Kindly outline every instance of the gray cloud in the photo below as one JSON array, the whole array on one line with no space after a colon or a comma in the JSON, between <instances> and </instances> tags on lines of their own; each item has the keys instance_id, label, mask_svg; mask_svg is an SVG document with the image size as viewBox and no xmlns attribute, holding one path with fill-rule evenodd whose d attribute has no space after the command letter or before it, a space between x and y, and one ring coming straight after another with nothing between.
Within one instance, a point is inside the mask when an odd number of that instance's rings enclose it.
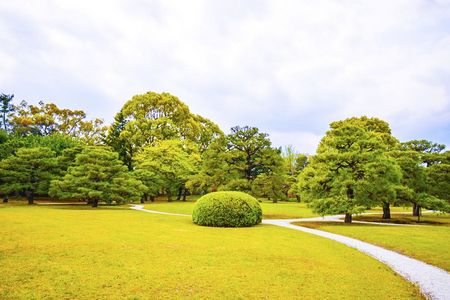
<instances>
[{"instance_id":1,"label":"gray cloud","mask_svg":"<svg viewBox=\"0 0 450 300\"><path fill-rule=\"evenodd\" d=\"M234 125L254 125L269 133L276 146L292 144L300 151L312 153L331 121L357 115L377 116L390 122L394 133L401 139L426 138L450 144L450 1L403 0L387 1L236 1L11 1L0 3L0 92L15 93L19 99L53 101L62 106L85 109L93 116L100 116L109 121L131 95L151 90L171 92L187 103L194 112L204 115L219 123L225 130Z\"/></svg>"}]
</instances>

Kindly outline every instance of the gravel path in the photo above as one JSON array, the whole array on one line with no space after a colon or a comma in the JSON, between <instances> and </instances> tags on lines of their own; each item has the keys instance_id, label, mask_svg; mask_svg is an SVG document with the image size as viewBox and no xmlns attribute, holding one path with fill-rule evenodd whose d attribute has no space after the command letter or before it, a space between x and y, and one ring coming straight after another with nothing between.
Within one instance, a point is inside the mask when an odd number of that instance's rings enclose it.
<instances>
[{"instance_id":1,"label":"gravel path","mask_svg":"<svg viewBox=\"0 0 450 300\"><path fill-rule=\"evenodd\" d=\"M418 285L424 295L431 299L442 300L450 300L450 273L444 270L390 250L355 239L344 236L323 231L290 224L293 222L330 221L337 222L342 222L343 215L330 216L299 219L286 219L270 220L266 219L261 222L264 224L268 224L305 232L333 240L346 245L371 256L392 268L397 273L409 281ZM191 216L186 214L182 214L168 213L144 209L143 205L133 205L131 209L157 214L177 216ZM417 226L415 225L389 224L357 221L360 223L364 223L393 226Z\"/></svg>"},{"instance_id":2,"label":"gravel path","mask_svg":"<svg viewBox=\"0 0 450 300\"><path fill-rule=\"evenodd\" d=\"M362 241L344 236L323 231L304 227L291 224L292 221L298 221L299 219L291 220L263 220L262 224L269 224L301 231L327 238L349 246L369 255L391 267L396 272L409 281L417 284L420 288L423 294L432 299L450 299L450 273L444 270L390 250L385 249Z\"/></svg>"},{"instance_id":3,"label":"gravel path","mask_svg":"<svg viewBox=\"0 0 450 300\"><path fill-rule=\"evenodd\" d=\"M191 217L191 215L185 214L170 213L157 211L145 209L143 205L132 205L131 209L135 210L142 211L150 213L165 215L178 216L187 216Z\"/></svg>"}]
</instances>

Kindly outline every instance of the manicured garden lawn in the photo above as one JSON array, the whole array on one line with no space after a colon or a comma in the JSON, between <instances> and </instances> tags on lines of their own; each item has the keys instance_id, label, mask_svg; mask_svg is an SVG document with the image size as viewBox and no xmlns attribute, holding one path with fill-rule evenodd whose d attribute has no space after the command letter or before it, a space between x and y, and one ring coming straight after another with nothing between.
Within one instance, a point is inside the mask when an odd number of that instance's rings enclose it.
<instances>
[{"instance_id":1,"label":"manicured garden lawn","mask_svg":"<svg viewBox=\"0 0 450 300\"><path fill-rule=\"evenodd\" d=\"M358 224L328 223L315 222L313 223L305 222L303 223L299 222L294 224L305 226L339 234L351 237L390 249L415 258L444 269L450 272L450 227L446 226L427 226L423 225L417 226L390 226ZM427 219L433 219L433 216L428 216ZM437 216L437 218L442 218L442 216Z\"/></svg>"},{"instance_id":2,"label":"manicured garden lawn","mask_svg":"<svg viewBox=\"0 0 450 300\"><path fill-rule=\"evenodd\" d=\"M373 222L383 222L403 224L414 224L431 225L435 225L450 226L450 214L425 213L420 216L420 220L418 223L418 218L409 214L397 214L393 213L395 214L391 214L391 219L385 220L381 218L381 215L367 215L355 216L353 220L359 220Z\"/></svg>"},{"instance_id":3,"label":"manicured garden lawn","mask_svg":"<svg viewBox=\"0 0 450 300\"><path fill-rule=\"evenodd\" d=\"M249 228L218 228L202 227L192 224L190 217L176 217L150 214L131 210L126 206L113 208L103 207L93 209L87 206L28 206L0 205L0 299L63 299L67 298L86 299L140 299L159 298L234 299L290 299L294 298L335 299L349 298L366 299L411 299L420 298L417 288L396 275L384 265L365 255L335 242L304 233L268 225L260 225Z\"/></svg>"},{"instance_id":4,"label":"manicured garden lawn","mask_svg":"<svg viewBox=\"0 0 450 300\"><path fill-rule=\"evenodd\" d=\"M263 214L263 218L268 219L304 218L313 217L319 216L313 213L307 206L305 203L287 202L282 202L274 203L271 201L264 200L260 203L262 208ZM186 214L192 214L192 211L195 204L195 198L192 198L185 202L181 201L168 202L166 201L157 201L150 203L145 204L145 208L147 209L166 212Z\"/></svg>"}]
</instances>

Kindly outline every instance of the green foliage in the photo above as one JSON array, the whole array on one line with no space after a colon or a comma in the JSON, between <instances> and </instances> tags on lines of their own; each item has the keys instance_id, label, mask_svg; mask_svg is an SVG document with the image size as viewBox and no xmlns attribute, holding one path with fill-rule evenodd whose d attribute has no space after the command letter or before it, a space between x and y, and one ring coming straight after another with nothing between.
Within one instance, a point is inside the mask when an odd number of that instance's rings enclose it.
<instances>
[{"instance_id":1,"label":"green foliage","mask_svg":"<svg viewBox=\"0 0 450 300\"><path fill-rule=\"evenodd\" d=\"M93 144L99 143L103 140L106 129L103 125L102 119L85 120L86 116L85 112L81 110L62 109L51 103L45 103L40 101L38 105L29 105L26 101L22 101L19 105L14 107L14 113L11 117L10 124L14 133L22 136L29 135L39 135L44 136L56 133L68 135L78 138L83 139L86 143Z\"/></svg>"},{"instance_id":2,"label":"green foliage","mask_svg":"<svg viewBox=\"0 0 450 300\"><path fill-rule=\"evenodd\" d=\"M286 200L287 196L286 195L287 191L282 189L282 188L286 181L284 176L275 175L271 174L267 174L263 173L263 174L258 175L252 183L252 194L258 197L272 199L275 203L279 200Z\"/></svg>"},{"instance_id":3,"label":"green foliage","mask_svg":"<svg viewBox=\"0 0 450 300\"><path fill-rule=\"evenodd\" d=\"M298 179L297 181L299 175L308 164L308 156L304 154L296 153L294 147L289 145L284 148L282 155L284 162L285 173L283 186L286 191L286 194L291 195L295 195L299 203L300 197L298 190Z\"/></svg>"},{"instance_id":4,"label":"green foliage","mask_svg":"<svg viewBox=\"0 0 450 300\"><path fill-rule=\"evenodd\" d=\"M299 176L299 187L301 194L307 202L310 202L314 210L321 214L346 213L350 218L345 220L351 222L351 214L358 213L366 207L376 205L378 200L387 205L395 199L395 188L400 183L401 175L400 171L394 160L386 156L386 151L394 148L397 142L390 134L390 130L386 122L374 118L360 117L331 123L330 129L320 143L316 155Z\"/></svg>"},{"instance_id":5,"label":"green foliage","mask_svg":"<svg viewBox=\"0 0 450 300\"><path fill-rule=\"evenodd\" d=\"M423 207L430 209L444 211L448 211L450 202L450 151L440 153L445 149L445 145L435 143L425 140L413 140L401 144L401 150L393 152L391 155L396 158L403 171L403 184L402 188L398 193L401 199L413 203L415 208L413 212L416 216L420 217L420 208Z\"/></svg>"},{"instance_id":6,"label":"green foliage","mask_svg":"<svg viewBox=\"0 0 450 300\"><path fill-rule=\"evenodd\" d=\"M225 187L234 178L238 178L238 176L231 167L228 159L229 155L226 149L226 137L219 137L213 141L205 151L201 155L201 166L198 173L190 177L186 184L188 188L194 192L205 193L218 190ZM247 183L244 185L246 186L245 190L250 190Z\"/></svg>"},{"instance_id":7,"label":"green foliage","mask_svg":"<svg viewBox=\"0 0 450 300\"><path fill-rule=\"evenodd\" d=\"M136 155L143 147L149 146L153 146L159 141L175 139L178 140L187 140L192 142L197 146L199 151L205 150L211 141L223 134L217 126L207 119L191 113L187 105L174 96L168 93L160 93L148 92L148 93L134 96L131 100L127 101L119 113L116 115L114 124L110 128L107 142L113 149L119 153L121 158L128 166L131 171Z\"/></svg>"},{"instance_id":8,"label":"green foliage","mask_svg":"<svg viewBox=\"0 0 450 300\"><path fill-rule=\"evenodd\" d=\"M201 197L197 202L194 208L192 216L193 222L196 224L204 226L221 227L246 227L255 225L260 223L262 218L262 210L257 200L250 195L240 192L214 192Z\"/></svg>"},{"instance_id":9,"label":"green foliage","mask_svg":"<svg viewBox=\"0 0 450 300\"><path fill-rule=\"evenodd\" d=\"M147 184L147 193L155 196L157 191L164 190L170 199L180 188L183 188L189 177L196 173L200 163L200 156L196 147L193 143L187 141L171 140L162 140L157 142L155 146L148 146L143 148L136 158L137 163L135 172L135 176Z\"/></svg>"},{"instance_id":10,"label":"green foliage","mask_svg":"<svg viewBox=\"0 0 450 300\"><path fill-rule=\"evenodd\" d=\"M52 150L57 156L61 155L64 150L68 148L78 147L84 144L81 140L65 134L54 133L50 135L45 136L37 135L30 135L24 136L14 135L10 134L4 143L0 143L0 159L4 159L13 154L20 148L27 148L46 147Z\"/></svg>"},{"instance_id":11,"label":"green foliage","mask_svg":"<svg viewBox=\"0 0 450 300\"><path fill-rule=\"evenodd\" d=\"M274 180L275 185L270 188L274 191L269 194L277 197L282 194L283 186L283 162L279 150L271 147L271 143L267 134L259 132L258 128L245 126L245 127L236 126L231 129L231 133L223 138L216 139L202 155L202 166L200 172L188 181L188 185L202 188L203 191L208 191L225 190L251 192L252 190L253 181L260 175L264 174ZM267 195L267 192L257 191L258 181L253 190Z\"/></svg>"},{"instance_id":12,"label":"green foliage","mask_svg":"<svg viewBox=\"0 0 450 300\"><path fill-rule=\"evenodd\" d=\"M58 176L60 171L57 165L55 154L51 149L43 147L36 148L22 148L18 149L16 154L8 157L0 162L0 177L2 181L0 189L3 193L20 192L26 192L29 200L29 203L32 204L34 194L48 194L48 190L50 181L51 180Z\"/></svg>"},{"instance_id":13,"label":"green foliage","mask_svg":"<svg viewBox=\"0 0 450 300\"><path fill-rule=\"evenodd\" d=\"M51 182L50 194L59 198L76 198L86 200L96 207L100 200L109 204L113 203L120 204L138 200L145 189L141 181L131 177L126 168L118 158L118 155L105 147L95 146L91 146L85 148L80 154L76 155L75 165L70 168L62 180L55 180Z\"/></svg>"},{"instance_id":14,"label":"green foliage","mask_svg":"<svg viewBox=\"0 0 450 300\"><path fill-rule=\"evenodd\" d=\"M445 145L436 143L426 140L412 140L407 142L403 142L401 145L401 150L407 150L414 151L421 154L421 158L424 164L428 167L435 163L439 162L440 153L445 149Z\"/></svg>"},{"instance_id":15,"label":"green foliage","mask_svg":"<svg viewBox=\"0 0 450 300\"><path fill-rule=\"evenodd\" d=\"M450 163L442 163L440 164L435 164L426 169L428 177L427 185L429 188L429 193L441 199L446 200L450 203Z\"/></svg>"}]
</instances>

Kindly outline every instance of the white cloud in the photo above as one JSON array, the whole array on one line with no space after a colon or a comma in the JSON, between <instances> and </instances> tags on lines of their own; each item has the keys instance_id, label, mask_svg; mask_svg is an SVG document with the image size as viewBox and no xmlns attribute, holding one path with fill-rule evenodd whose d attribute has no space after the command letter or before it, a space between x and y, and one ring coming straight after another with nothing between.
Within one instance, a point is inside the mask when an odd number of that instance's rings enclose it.
<instances>
[{"instance_id":1,"label":"white cloud","mask_svg":"<svg viewBox=\"0 0 450 300\"><path fill-rule=\"evenodd\" d=\"M6 1L0 4L0 40L5 47L0 48L0 87L29 100L47 99L65 106L81 108L109 120L132 95L150 90L171 92L187 103L194 112L202 114L219 123L225 130L234 125L254 125L265 129L278 144L294 144L302 152L314 152L318 138L323 135L329 122L354 115L370 115L387 119L401 139L414 138L416 133L449 144L450 138L445 132L450 126L450 1L402 0L367 1L331 0L305 1L200 1L38 1ZM307 140L302 146L293 140Z\"/></svg>"}]
</instances>

